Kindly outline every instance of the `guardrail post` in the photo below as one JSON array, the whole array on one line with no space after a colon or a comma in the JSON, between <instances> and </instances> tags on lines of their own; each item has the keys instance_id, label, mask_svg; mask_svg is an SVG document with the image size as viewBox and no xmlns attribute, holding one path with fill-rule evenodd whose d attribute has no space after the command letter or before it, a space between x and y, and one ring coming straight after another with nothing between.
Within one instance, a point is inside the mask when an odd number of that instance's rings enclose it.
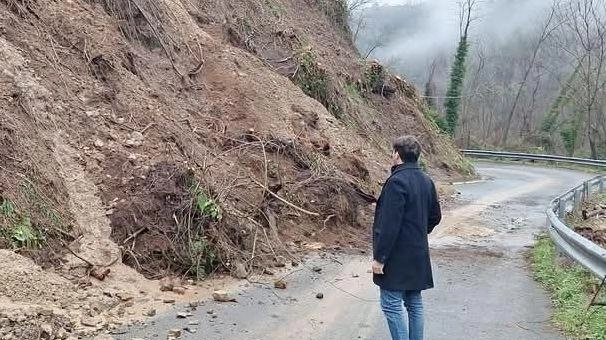
<instances>
[{"instance_id":1,"label":"guardrail post","mask_svg":"<svg viewBox=\"0 0 606 340\"><path fill-rule=\"evenodd\" d=\"M566 205L564 200L560 199L559 198L557 203L558 205L558 216L561 220L562 219L564 218L566 213L566 209L565 207Z\"/></svg>"},{"instance_id":2,"label":"guardrail post","mask_svg":"<svg viewBox=\"0 0 606 340\"><path fill-rule=\"evenodd\" d=\"M573 200L575 201L573 203L574 207L574 211L577 212L578 212L581 206L583 201L582 198L583 193L581 189L577 188L579 189L575 189L574 194Z\"/></svg>"},{"instance_id":3,"label":"guardrail post","mask_svg":"<svg viewBox=\"0 0 606 340\"><path fill-rule=\"evenodd\" d=\"M583 198L582 200L583 202L588 200L590 197L589 182L587 181L586 180L583 184Z\"/></svg>"}]
</instances>

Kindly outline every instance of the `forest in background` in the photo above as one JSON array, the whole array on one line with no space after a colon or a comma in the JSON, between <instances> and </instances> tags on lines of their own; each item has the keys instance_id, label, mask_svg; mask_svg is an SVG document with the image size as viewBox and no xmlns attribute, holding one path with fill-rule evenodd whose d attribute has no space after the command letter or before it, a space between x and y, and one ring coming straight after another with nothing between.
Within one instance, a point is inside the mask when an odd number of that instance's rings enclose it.
<instances>
[{"instance_id":1,"label":"forest in background","mask_svg":"<svg viewBox=\"0 0 606 340\"><path fill-rule=\"evenodd\" d=\"M532 151L602 159L606 157L606 0L510 0L463 1L437 0L433 1L411 1L401 5L389 6L366 1L352 18L351 25L356 43L362 55L380 60L392 69L410 79L423 94L438 124L446 119L448 100L453 98L451 89L455 52L460 51L463 26L469 21L469 35L466 39L466 57L463 61L462 87L457 102L456 127L451 131L460 147L469 148L491 148Z\"/></svg>"}]
</instances>

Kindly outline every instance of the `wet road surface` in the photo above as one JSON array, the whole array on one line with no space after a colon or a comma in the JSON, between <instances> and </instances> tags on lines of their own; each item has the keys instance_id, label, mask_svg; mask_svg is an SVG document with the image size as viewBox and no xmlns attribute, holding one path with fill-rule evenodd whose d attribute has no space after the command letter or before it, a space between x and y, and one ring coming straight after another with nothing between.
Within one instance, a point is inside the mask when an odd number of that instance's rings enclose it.
<instances>
[{"instance_id":1,"label":"wet road surface","mask_svg":"<svg viewBox=\"0 0 606 340\"><path fill-rule=\"evenodd\" d=\"M547 295L533 279L524 257L536 234L544 229L545 221L544 209L552 198L586 179L592 175L568 170L484 163L478 163L477 170L487 180L459 186L461 205L446 213L445 219L431 239L436 288L424 292L427 340L537 339L545 340L566 339L550 324L551 306ZM186 311L186 306L175 306L174 310L160 315L142 325L133 326L115 335L115 339L166 339L168 330L176 328L184 329L182 339L218 340L291 339L349 340L356 339L390 339L378 303L378 292L368 272L370 257L359 255L309 255L301 266L288 270L286 291L273 289L273 278L267 277L238 282L228 288L238 299L238 303L216 303L207 299L185 319L177 319L176 313ZM324 293L324 299L316 299L316 293ZM312 270L315 265L323 269L319 273Z\"/></svg>"}]
</instances>

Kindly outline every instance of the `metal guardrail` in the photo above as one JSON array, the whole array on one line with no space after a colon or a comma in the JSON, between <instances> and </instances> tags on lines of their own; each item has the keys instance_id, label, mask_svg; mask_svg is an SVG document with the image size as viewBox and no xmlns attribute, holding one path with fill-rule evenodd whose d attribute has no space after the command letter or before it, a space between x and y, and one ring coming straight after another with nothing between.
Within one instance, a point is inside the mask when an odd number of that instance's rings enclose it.
<instances>
[{"instance_id":1,"label":"metal guardrail","mask_svg":"<svg viewBox=\"0 0 606 340\"><path fill-rule=\"evenodd\" d=\"M563 220L567 214L576 211L581 208L581 203L588 199L594 195L606 191L606 175L602 175L587 181L552 201L551 205L546 211L548 219L549 234L559 249L592 272L601 279L606 277L606 250L578 234L572 229L565 224Z\"/></svg>"},{"instance_id":2,"label":"metal guardrail","mask_svg":"<svg viewBox=\"0 0 606 340\"><path fill-rule=\"evenodd\" d=\"M606 167L606 160L598 160L570 157L559 156L555 155L535 154L507 152L476 150L461 150L465 155L477 157L488 158L494 157L501 158L508 158L513 159L528 160L549 161L585 165L602 167Z\"/></svg>"},{"instance_id":3,"label":"metal guardrail","mask_svg":"<svg viewBox=\"0 0 606 340\"><path fill-rule=\"evenodd\" d=\"M580 235L565 224L564 220L567 214L578 211L582 203L597 193L602 193L606 191L606 175L601 175L585 182L553 200L546 212L547 216L549 234L558 248L580 264L602 279L606 278L606 250ZM492 157L531 160L552 161L595 166L606 167L606 161L558 156L505 152L474 150L461 150L464 154L477 157Z\"/></svg>"}]
</instances>

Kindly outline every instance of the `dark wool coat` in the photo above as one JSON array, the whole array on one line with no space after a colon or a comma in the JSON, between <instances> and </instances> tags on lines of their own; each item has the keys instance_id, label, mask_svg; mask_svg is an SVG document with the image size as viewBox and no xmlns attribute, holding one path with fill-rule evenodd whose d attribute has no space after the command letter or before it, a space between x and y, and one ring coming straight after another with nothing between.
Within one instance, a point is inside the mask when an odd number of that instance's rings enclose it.
<instances>
[{"instance_id":1,"label":"dark wool coat","mask_svg":"<svg viewBox=\"0 0 606 340\"><path fill-rule=\"evenodd\" d=\"M434 183L421 169L417 163L408 163L393 167L391 175L384 185L376 207L373 229L373 258L384 265L384 275L373 275L373 282L383 289L395 291L416 290L422 290L433 288L433 281L428 242L428 235L441 220L441 211Z\"/></svg>"}]
</instances>

